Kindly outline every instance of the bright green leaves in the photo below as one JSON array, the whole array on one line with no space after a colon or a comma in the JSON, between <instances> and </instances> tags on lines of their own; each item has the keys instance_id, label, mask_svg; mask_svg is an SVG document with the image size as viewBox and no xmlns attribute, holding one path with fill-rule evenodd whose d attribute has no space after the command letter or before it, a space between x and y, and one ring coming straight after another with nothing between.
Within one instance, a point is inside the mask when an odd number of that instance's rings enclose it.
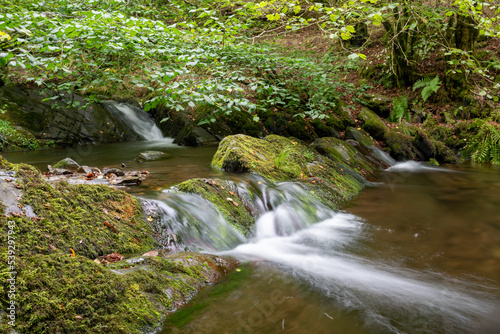
<instances>
[{"instance_id":1,"label":"bright green leaves","mask_svg":"<svg viewBox=\"0 0 500 334\"><path fill-rule=\"evenodd\" d=\"M2 67L8 64L9 62L14 56L12 52L6 53L7 52L3 52L1 53L0 54L0 66L2 66Z\"/></svg>"}]
</instances>

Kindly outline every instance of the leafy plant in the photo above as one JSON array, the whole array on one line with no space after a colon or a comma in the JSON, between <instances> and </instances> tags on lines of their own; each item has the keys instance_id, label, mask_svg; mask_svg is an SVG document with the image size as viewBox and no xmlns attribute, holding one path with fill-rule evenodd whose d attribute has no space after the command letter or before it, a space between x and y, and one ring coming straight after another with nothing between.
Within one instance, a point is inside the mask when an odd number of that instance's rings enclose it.
<instances>
[{"instance_id":1,"label":"leafy plant","mask_svg":"<svg viewBox=\"0 0 500 334\"><path fill-rule=\"evenodd\" d=\"M422 98L426 102L432 94L437 92L440 88L441 87L441 83L438 75L436 77L432 79L428 78L421 79L416 82L413 86L413 91L417 90L415 89L423 88L421 92Z\"/></svg>"},{"instance_id":2,"label":"leafy plant","mask_svg":"<svg viewBox=\"0 0 500 334\"><path fill-rule=\"evenodd\" d=\"M282 150L278 156L274 159L274 165L276 168L280 168L284 166L286 161L292 152L292 151L291 147L286 147L286 148Z\"/></svg>"},{"instance_id":3,"label":"leafy plant","mask_svg":"<svg viewBox=\"0 0 500 334\"><path fill-rule=\"evenodd\" d=\"M500 128L488 122L484 122L481 126L478 132L471 140L465 149L465 154L471 157L471 160L478 163L485 162L489 163L500 164Z\"/></svg>"},{"instance_id":4,"label":"leafy plant","mask_svg":"<svg viewBox=\"0 0 500 334\"><path fill-rule=\"evenodd\" d=\"M411 120L411 116L409 112L408 100L407 100L406 96L401 95L393 99L393 105L390 116L388 119L389 122L396 123L400 123L402 119L406 119L409 123Z\"/></svg>"}]
</instances>

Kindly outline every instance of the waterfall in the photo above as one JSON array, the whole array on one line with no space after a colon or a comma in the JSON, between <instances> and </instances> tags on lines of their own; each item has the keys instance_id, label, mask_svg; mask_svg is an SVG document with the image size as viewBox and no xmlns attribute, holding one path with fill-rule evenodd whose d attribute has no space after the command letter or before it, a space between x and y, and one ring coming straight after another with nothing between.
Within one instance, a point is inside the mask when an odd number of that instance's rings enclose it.
<instances>
[{"instance_id":1,"label":"waterfall","mask_svg":"<svg viewBox=\"0 0 500 334\"><path fill-rule=\"evenodd\" d=\"M124 120L133 130L136 133L143 139L147 141L151 141L160 140L164 138L161 131L150 116L143 110L134 106L125 103L121 103L114 101L102 101L102 106L115 115L115 116Z\"/></svg>"},{"instance_id":2,"label":"waterfall","mask_svg":"<svg viewBox=\"0 0 500 334\"><path fill-rule=\"evenodd\" d=\"M195 195L182 195L168 192L160 201L156 201L159 215L159 224L167 233L178 234L182 247L213 252L217 250L216 254L233 256L243 261L255 261L269 264L274 268L278 268L326 296L340 310L356 313L373 332L388 333L406 333L411 332L448 333L471 332L477 324L491 309L492 304L489 296L481 285L447 277L438 273L413 270L400 265L367 258L357 254L360 247L365 247L363 241L370 239L370 226L354 215L334 211L318 202L317 198L299 184L290 182L275 184L256 179L236 184L236 191L255 214L256 220L255 230L246 240L239 231L226 222L212 204Z\"/></svg>"}]
</instances>

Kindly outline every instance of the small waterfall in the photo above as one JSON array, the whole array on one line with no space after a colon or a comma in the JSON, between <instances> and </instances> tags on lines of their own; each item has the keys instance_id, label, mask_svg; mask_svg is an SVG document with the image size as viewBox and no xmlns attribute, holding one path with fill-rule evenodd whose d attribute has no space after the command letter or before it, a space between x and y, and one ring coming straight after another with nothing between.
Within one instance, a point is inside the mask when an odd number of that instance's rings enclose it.
<instances>
[{"instance_id":1,"label":"small waterfall","mask_svg":"<svg viewBox=\"0 0 500 334\"><path fill-rule=\"evenodd\" d=\"M133 130L136 133L143 139L147 141L151 141L160 140L164 138L161 131L150 116L143 110L134 106L125 103L121 103L114 101L101 101L102 105L108 110L118 117L122 118Z\"/></svg>"},{"instance_id":2,"label":"small waterfall","mask_svg":"<svg viewBox=\"0 0 500 334\"><path fill-rule=\"evenodd\" d=\"M356 254L369 238L370 226L354 215L336 212L319 203L315 196L296 183L286 182L275 185L257 178L235 185L235 191L256 216L256 228L246 240L238 230L226 222L212 204L198 196L167 193L159 201L155 201L159 224L167 241L175 239L171 235L177 234L178 246L230 255L244 261L256 261L269 264L286 272L313 289L320 291L340 310L356 313L369 328L378 333L407 333L411 332L446 333L473 332L479 321L488 314L492 306L490 296L480 284L453 279L437 273L412 270L396 264L366 258Z\"/></svg>"}]
</instances>

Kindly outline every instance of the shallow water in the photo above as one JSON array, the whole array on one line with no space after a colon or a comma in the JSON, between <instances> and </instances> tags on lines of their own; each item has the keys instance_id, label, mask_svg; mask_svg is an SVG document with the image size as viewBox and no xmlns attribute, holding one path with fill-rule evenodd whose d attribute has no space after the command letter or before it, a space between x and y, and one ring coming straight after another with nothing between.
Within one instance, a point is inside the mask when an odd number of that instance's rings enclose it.
<instances>
[{"instance_id":1,"label":"shallow water","mask_svg":"<svg viewBox=\"0 0 500 334\"><path fill-rule=\"evenodd\" d=\"M124 187L125 190L136 195L144 195L153 196L159 191L167 187L195 177L220 177L222 172L209 166L213 155L217 150L217 146L193 147L182 147L172 143L172 139L166 138L158 140L82 146L78 146L73 148L32 151L12 152L3 153L4 158L13 163L29 163L36 166L42 171L47 171L47 165L52 165L68 156L81 165L101 168L106 167L121 167L121 163L125 163L127 167L125 170L145 170L149 171L147 180L137 187ZM171 154L175 158L140 163L132 161L138 154L150 150L156 150Z\"/></svg>"},{"instance_id":2,"label":"shallow water","mask_svg":"<svg viewBox=\"0 0 500 334\"><path fill-rule=\"evenodd\" d=\"M224 253L252 263L253 269L246 281L229 293L201 307L195 306L203 302L203 295L193 301L192 321L180 323L169 320L161 333L458 333L496 333L500 331L495 303L499 296L500 280L500 176L498 170L460 166L445 170L414 165L401 167L398 172L384 173L375 187L365 190L344 213L331 213L331 217L287 235L280 235L268 223L270 214L280 216L279 207L263 215L257 223L257 235L246 243ZM486 331L487 326L494 326L491 332Z\"/></svg>"}]
</instances>

